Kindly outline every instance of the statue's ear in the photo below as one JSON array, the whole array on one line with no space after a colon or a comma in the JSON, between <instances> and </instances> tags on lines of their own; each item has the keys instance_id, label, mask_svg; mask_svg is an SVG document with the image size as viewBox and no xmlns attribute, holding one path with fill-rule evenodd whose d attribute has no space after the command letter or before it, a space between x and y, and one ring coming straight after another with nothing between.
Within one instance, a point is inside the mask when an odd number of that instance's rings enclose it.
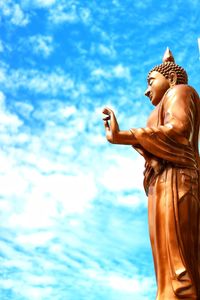
<instances>
[{"instance_id":1,"label":"statue's ear","mask_svg":"<svg viewBox=\"0 0 200 300\"><path fill-rule=\"evenodd\" d=\"M177 76L176 72L172 71L171 71L169 75L169 83L171 87L177 84Z\"/></svg>"}]
</instances>

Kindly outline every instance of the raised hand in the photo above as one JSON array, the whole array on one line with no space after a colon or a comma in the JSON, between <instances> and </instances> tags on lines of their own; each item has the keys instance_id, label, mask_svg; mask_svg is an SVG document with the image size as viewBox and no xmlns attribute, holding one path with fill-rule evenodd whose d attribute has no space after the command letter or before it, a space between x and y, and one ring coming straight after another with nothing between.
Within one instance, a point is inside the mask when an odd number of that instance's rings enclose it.
<instances>
[{"instance_id":1,"label":"raised hand","mask_svg":"<svg viewBox=\"0 0 200 300\"><path fill-rule=\"evenodd\" d=\"M103 119L106 132L106 137L109 142L114 143L114 140L116 135L119 131L119 127L114 113L111 109L106 107L107 108L104 108L102 112L106 115Z\"/></svg>"},{"instance_id":2,"label":"raised hand","mask_svg":"<svg viewBox=\"0 0 200 300\"><path fill-rule=\"evenodd\" d=\"M106 137L109 142L115 144L134 145L138 144L133 132L129 131L120 131L118 123L114 113L111 109L106 107L107 108L104 108L102 112L106 115L103 119L106 133Z\"/></svg>"}]
</instances>

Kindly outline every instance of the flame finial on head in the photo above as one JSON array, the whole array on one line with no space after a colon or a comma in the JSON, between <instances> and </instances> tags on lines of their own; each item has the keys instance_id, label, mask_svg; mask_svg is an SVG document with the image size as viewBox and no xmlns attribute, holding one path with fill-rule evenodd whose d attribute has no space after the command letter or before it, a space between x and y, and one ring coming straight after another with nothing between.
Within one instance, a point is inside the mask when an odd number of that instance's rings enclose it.
<instances>
[{"instance_id":1,"label":"flame finial on head","mask_svg":"<svg viewBox=\"0 0 200 300\"><path fill-rule=\"evenodd\" d=\"M167 48L164 54L163 59L163 63L167 62L171 62L175 63L175 61L172 53L168 47Z\"/></svg>"}]
</instances>

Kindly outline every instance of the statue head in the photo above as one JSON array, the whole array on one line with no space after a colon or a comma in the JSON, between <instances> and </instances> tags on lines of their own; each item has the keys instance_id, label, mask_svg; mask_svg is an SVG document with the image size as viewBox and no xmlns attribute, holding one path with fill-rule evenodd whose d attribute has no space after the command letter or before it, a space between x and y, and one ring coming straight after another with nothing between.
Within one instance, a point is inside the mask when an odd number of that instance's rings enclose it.
<instances>
[{"instance_id":1,"label":"statue head","mask_svg":"<svg viewBox=\"0 0 200 300\"><path fill-rule=\"evenodd\" d=\"M149 97L153 105L157 105L160 101L167 90L175 85L180 84L187 84L188 82L188 77L186 71L180 66L176 64L173 56L170 50L167 48L163 58L163 63L154 67L149 73L148 76L148 87L146 93L145 91L145 95Z\"/></svg>"}]
</instances>

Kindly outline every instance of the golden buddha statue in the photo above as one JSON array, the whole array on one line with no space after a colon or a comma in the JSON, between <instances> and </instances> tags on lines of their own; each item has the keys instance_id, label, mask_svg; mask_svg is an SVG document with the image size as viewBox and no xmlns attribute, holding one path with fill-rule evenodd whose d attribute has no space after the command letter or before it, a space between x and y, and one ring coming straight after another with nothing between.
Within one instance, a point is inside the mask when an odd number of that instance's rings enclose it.
<instances>
[{"instance_id":1,"label":"golden buddha statue","mask_svg":"<svg viewBox=\"0 0 200 300\"><path fill-rule=\"evenodd\" d=\"M200 183L199 176L200 164L198 146L198 140L200 121L200 103L198 93L188 85L188 79L186 71L175 63L174 58L168 47L163 58L163 63L153 68L148 75L148 87L145 93L155 107L148 119L146 127L121 131L114 113L110 108L104 108L103 113L105 114L104 123L107 140L112 143L130 145L145 158L144 188L148 197L148 216L150 237L157 283L157 295L156 300L193 299L200 299L200 202L199 191Z\"/></svg>"}]
</instances>

